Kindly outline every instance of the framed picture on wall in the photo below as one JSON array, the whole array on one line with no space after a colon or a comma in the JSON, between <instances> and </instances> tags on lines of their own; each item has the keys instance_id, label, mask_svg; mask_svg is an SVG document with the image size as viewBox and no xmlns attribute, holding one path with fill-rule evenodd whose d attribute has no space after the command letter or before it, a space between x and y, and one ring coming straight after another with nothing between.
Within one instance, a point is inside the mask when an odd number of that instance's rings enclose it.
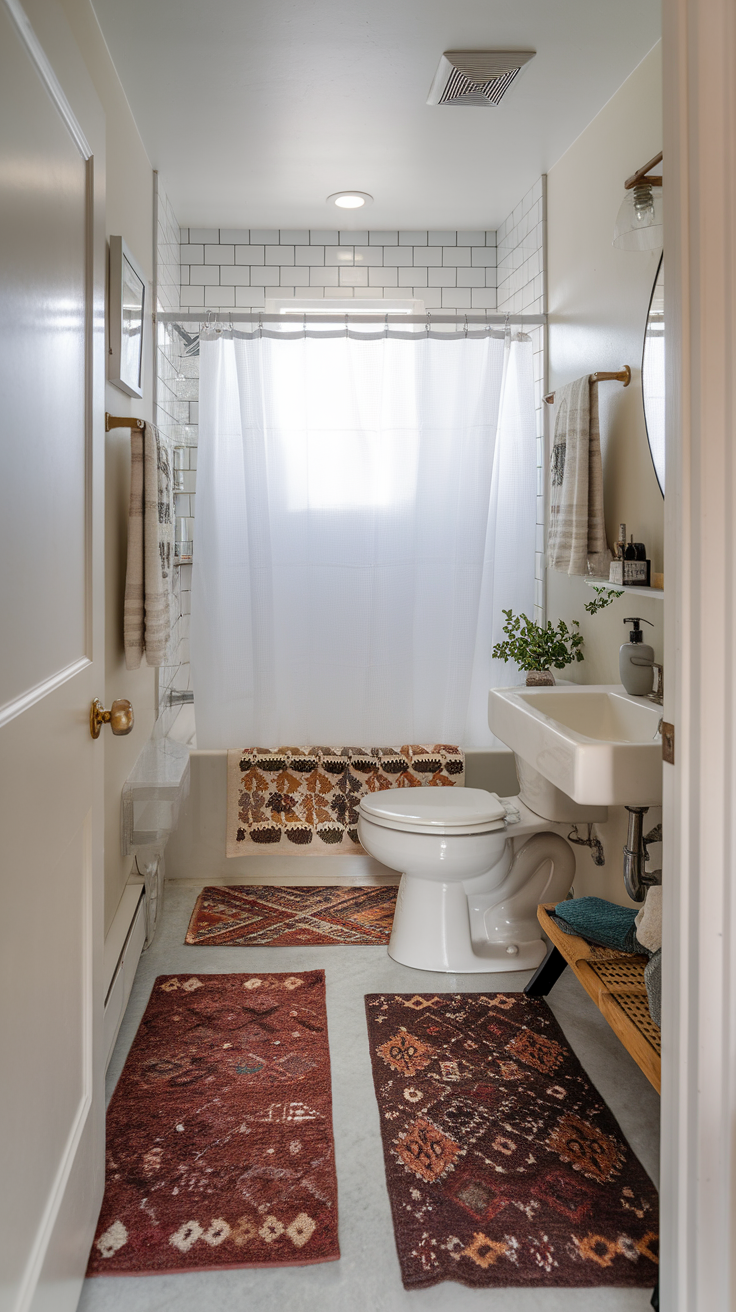
<instances>
[{"instance_id":1,"label":"framed picture on wall","mask_svg":"<svg viewBox=\"0 0 736 1312\"><path fill-rule=\"evenodd\" d=\"M130 396L142 397L143 393L143 337L146 294L145 274L120 236L110 236L109 300L108 380Z\"/></svg>"}]
</instances>

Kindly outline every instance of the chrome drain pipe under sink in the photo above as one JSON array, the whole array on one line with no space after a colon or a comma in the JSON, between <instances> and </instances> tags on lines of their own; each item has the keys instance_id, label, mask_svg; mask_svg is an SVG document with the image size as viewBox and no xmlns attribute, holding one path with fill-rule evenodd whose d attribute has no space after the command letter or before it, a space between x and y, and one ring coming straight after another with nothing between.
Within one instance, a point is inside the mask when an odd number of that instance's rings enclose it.
<instances>
[{"instance_id":1,"label":"chrome drain pipe under sink","mask_svg":"<svg viewBox=\"0 0 736 1312\"><path fill-rule=\"evenodd\" d=\"M636 807L626 806L629 815L627 841L623 851L624 857L623 874L626 890L631 899L637 902L644 902L648 887L661 883L661 870L646 872L646 862L648 858L647 841L661 841L661 825L645 837L643 833L643 817L648 811L649 807Z\"/></svg>"}]
</instances>

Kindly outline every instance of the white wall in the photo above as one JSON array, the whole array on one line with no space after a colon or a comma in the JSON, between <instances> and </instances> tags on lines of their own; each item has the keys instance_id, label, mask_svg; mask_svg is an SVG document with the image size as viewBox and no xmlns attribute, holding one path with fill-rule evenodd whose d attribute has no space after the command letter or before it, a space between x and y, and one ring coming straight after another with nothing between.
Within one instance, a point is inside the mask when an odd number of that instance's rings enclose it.
<instances>
[{"instance_id":1,"label":"white wall","mask_svg":"<svg viewBox=\"0 0 736 1312\"><path fill-rule=\"evenodd\" d=\"M128 737L114 738L105 731L105 931L109 929L131 869L131 859L120 854L120 807L121 789L151 731L155 716L155 671L145 666L136 671L125 670L122 631L130 467L130 431L114 430L106 437L105 486L105 689L105 705L118 696L130 698L135 710L135 728ZM151 166L89 0L59 0L106 114L106 234L122 235L147 276L150 301L153 272L153 178ZM131 398L109 384L107 388L106 407L111 413L151 419L153 375L150 349L145 352L144 398ZM146 328L150 345L150 307Z\"/></svg>"},{"instance_id":2,"label":"white wall","mask_svg":"<svg viewBox=\"0 0 736 1312\"><path fill-rule=\"evenodd\" d=\"M642 407L640 371L645 320L658 260L654 254L622 251L612 247L613 229L626 178L662 148L661 51L659 44L643 61L549 173L547 180L547 249L549 384L551 389L584 374L631 365L634 380L626 390L617 382L599 384L606 520L609 542L615 540L619 522L624 520L637 541L645 541L655 571L663 571L663 503L649 455ZM660 662L663 657L663 604L655 600L626 596L593 618L585 613L583 604L594 596L584 579L547 570L547 603L549 619L578 620L585 639L585 661L566 670L564 676L581 683L618 683L618 648L629 636L622 618L637 614L653 622L653 629L643 626ZM598 871L586 856L578 859L577 894L594 894L627 904L621 874L621 850L625 837L626 813L612 808L608 824L600 827L608 863ZM660 819L660 810L651 810L646 821L651 827ZM660 846L651 848L655 865L661 865Z\"/></svg>"},{"instance_id":3,"label":"white wall","mask_svg":"<svg viewBox=\"0 0 736 1312\"><path fill-rule=\"evenodd\" d=\"M549 355L550 389L590 372L632 366L632 384L626 389L616 382L599 383L606 525L612 543L622 520L637 541L645 541L654 571L663 571L663 503L648 450L641 393L641 358L647 309L659 259L655 254L619 250L612 245L613 227L627 177L662 148L661 47L656 46L549 173L547 182ZM593 595L585 581L548 570L547 595L549 618L579 619L586 642L586 660L570 669L568 677L581 683L618 682L618 648L627 638L622 617L636 613L654 622L653 639L656 659L661 659L663 606L653 600L625 598L591 619L582 608Z\"/></svg>"}]
</instances>

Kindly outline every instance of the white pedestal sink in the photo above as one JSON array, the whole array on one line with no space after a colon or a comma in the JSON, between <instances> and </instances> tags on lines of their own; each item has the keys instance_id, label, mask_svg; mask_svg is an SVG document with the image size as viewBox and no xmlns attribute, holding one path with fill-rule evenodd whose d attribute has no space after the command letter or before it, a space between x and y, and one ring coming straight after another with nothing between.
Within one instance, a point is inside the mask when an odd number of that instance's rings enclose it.
<instances>
[{"instance_id":1,"label":"white pedestal sink","mask_svg":"<svg viewBox=\"0 0 736 1312\"><path fill-rule=\"evenodd\" d=\"M662 804L662 744L659 728L663 708L645 698L629 696L621 685L569 685L562 687L492 689L489 694L489 725L495 735L535 770L567 796L582 805L595 806Z\"/></svg>"}]
</instances>

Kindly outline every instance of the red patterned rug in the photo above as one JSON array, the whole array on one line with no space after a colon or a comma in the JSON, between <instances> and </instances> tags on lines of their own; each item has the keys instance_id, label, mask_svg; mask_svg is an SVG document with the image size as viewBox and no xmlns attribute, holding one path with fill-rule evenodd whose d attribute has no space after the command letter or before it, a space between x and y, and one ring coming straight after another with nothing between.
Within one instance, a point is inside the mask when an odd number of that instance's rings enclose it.
<instances>
[{"instance_id":1,"label":"red patterned rug","mask_svg":"<svg viewBox=\"0 0 736 1312\"><path fill-rule=\"evenodd\" d=\"M396 903L397 885L365 887L325 887L241 886L205 887L198 897L185 940L187 944L224 946L353 945L386 945L390 937Z\"/></svg>"},{"instance_id":2,"label":"red patterned rug","mask_svg":"<svg viewBox=\"0 0 736 1312\"><path fill-rule=\"evenodd\" d=\"M625 1141L614 1118L584 1073L546 1003L520 994L392 995L368 995L366 1005L375 1089L380 1111L387 1183L404 1286L413 1290L451 1279L470 1286L652 1287L657 1279L657 1191Z\"/></svg>"},{"instance_id":3,"label":"red patterned rug","mask_svg":"<svg viewBox=\"0 0 736 1312\"><path fill-rule=\"evenodd\" d=\"M231 974L159 976L107 1113L106 1189L90 1260L87 1275L141 1275L231 1268L312 1264L339 1259L337 1204L324 974L322 970L291 974Z\"/></svg>"}]
</instances>

